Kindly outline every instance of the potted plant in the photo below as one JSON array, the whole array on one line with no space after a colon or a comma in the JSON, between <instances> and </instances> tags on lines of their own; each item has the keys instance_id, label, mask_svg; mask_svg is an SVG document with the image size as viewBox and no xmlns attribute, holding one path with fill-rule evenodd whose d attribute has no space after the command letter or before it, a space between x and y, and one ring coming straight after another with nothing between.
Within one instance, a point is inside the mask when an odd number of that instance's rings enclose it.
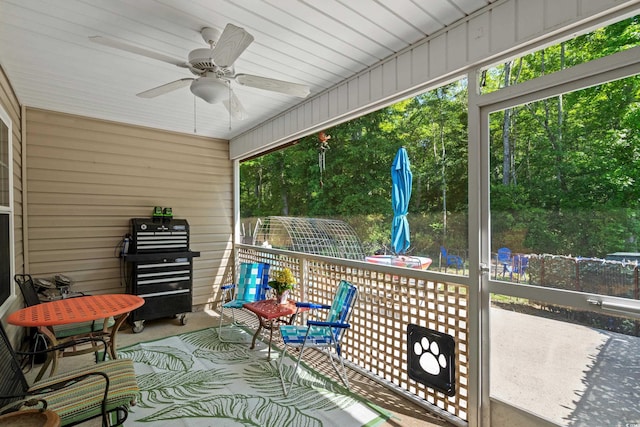
<instances>
[{"instance_id":1,"label":"potted plant","mask_svg":"<svg viewBox=\"0 0 640 427\"><path fill-rule=\"evenodd\" d=\"M296 283L295 278L292 272L289 268L285 268L281 270L274 271L272 275L272 280L269 281L268 284L275 292L278 303L282 304L286 304L288 300L288 296L290 291L294 289Z\"/></svg>"}]
</instances>

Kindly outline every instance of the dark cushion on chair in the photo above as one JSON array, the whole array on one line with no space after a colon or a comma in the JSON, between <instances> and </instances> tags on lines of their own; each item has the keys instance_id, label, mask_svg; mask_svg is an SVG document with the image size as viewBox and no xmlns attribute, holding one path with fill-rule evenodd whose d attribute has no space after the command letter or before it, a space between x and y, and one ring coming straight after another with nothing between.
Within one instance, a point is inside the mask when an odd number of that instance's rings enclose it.
<instances>
[{"instance_id":1,"label":"dark cushion on chair","mask_svg":"<svg viewBox=\"0 0 640 427\"><path fill-rule=\"evenodd\" d=\"M52 327L55 335L57 339L64 338L91 333L92 332L98 332L103 330L104 319L99 319L93 322L90 321L74 323L62 325L56 325ZM116 323L112 317L107 320L107 328L112 326Z\"/></svg>"}]
</instances>

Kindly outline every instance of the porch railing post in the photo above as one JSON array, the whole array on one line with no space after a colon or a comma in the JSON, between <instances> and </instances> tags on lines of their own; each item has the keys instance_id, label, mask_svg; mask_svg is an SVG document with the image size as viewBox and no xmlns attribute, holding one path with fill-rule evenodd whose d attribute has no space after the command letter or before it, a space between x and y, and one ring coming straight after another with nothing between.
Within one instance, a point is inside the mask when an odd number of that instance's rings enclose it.
<instances>
[{"instance_id":1,"label":"porch railing post","mask_svg":"<svg viewBox=\"0 0 640 427\"><path fill-rule=\"evenodd\" d=\"M634 299L638 300L640 297L639 277L638 271L638 267L637 263L634 269Z\"/></svg>"},{"instance_id":2,"label":"porch railing post","mask_svg":"<svg viewBox=\"0 0 640 427\"><path fill-rule=\"evenodd\" d=\"M308 265L308 261L304 257L300 257L298 261L299 262L300 280L301 281L300 286L300 301L309 301L308 294L308 282L309 278Z\"/></svg>"}]
</instances>

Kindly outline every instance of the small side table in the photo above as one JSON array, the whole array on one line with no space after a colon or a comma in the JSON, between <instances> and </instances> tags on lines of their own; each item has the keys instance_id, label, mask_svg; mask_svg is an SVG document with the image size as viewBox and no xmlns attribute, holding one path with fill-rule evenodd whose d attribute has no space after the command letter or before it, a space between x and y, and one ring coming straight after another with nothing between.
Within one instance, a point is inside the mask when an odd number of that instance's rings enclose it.
<instances>
[{"instance_id":1,"label":"small side table","mask_svg":"<svg viewBox=\"0 0 640 427\"><path fill-rule=\"evenodd\" d=\"M256 302L244 304L243 307L257 315L259 325L253 337L250 349L254 349L256 340L261 330L264 328L270 331L268 347L268 355L267 359L270 360L270 355L273 332L281 323L292 324L295 319L296 313L304 312L310 310L307 308L301 308L298 310L293 300L289 300L287 304L280 304L274 299L269 299ZM282 320L283 317L288 317L288 320Z\"/></svg>"},{"instance_id":2,"label":"small side table","mask_svg":"<svg viewBox=\"0 0 640 427\"><path fill-rule=\"evenodd\" d=\"M43 411L35 409L30 410L16 411L0 416L0 425L8 427L58 427L61 425L61 421L58 415L54 412L50 410L45 410Z\"/></svg>"}]
</instances>

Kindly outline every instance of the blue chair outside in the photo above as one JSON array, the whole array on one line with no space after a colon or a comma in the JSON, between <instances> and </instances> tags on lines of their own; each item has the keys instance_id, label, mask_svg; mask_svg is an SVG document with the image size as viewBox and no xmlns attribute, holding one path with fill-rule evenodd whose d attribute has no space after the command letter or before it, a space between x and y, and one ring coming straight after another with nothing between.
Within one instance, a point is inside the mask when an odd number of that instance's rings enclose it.
<instances>
[{"instance_id":1,"label":"blue chair outside","mask_svg":"<svg viewBox=\"0 0 640 427\"><path fill-rule=\"evenodd\" d=\"M331 306L304 302L300 302L296 304L298 308L306 307L312 310L317 309L329 309L324 321L309 319L305 326L290 325L280 326L280 330L284 343L284 351L278 364L284 395L287 396L295 381L302 356L305 348L315 348L323 350L327 355L335 371L348 389L349 386L341 350L341 341L346 331L351 326L348 322L357 296L357 288L343 279L338 286L334 299ZM288 346L299 348L299 355L289 383L289 387L286 386L282 368L283 362L286 358ZM340 364L341 370L334 360L334 356L338 359Z\"/></svg>"},{"instance_id":2,"label":"blue chair outside","mask_svg":"<svg viewBox=\"0 0 640 427\"><path fill-rule=\"evenodd\" d=\"M239 343L243 343L245 340L235 340L223 337L223 328L229 328L238 327L239 325L235 318L235 309L242 309L245 303L250 303L266 299L267 291L270 289L268 285L270 265L265 263L241 263L239 271L238 283L222 286L223 296L222 300L227 302L222 304L218 331L218 335L221 342ZM232 321L229 325L222 326L224 309L231 309Z\"/></svg>"},{"instance_id":3,"label":"blue chair outside","mask_svg":"<svg viewBox=\"0 0 640 427\"><path fill-rule=\"evenodd\" d=\"M528 265L529 260L527 256L518 254L513 256L513 260L511 276L511 279L513 279L513 273L518 274L518 282L525 279L526 272Z\"/></svg>"},{"instance_id":4,"label":"blue chair outside","mask_svg":"<svg viewBox=\"0 0 640 427\"><path fill-rule=\"evenodd\" d=\"M445 271L450 266L455 266L456 270L462 269L464 265L464 261L460 256L454 255L449 254L445 247L441 246L440 248L442 260L444 260L445 264Z\"/></svg>"},{"instance_id":5,"label":"blue chair outside","mask_svg":"<svg viewBox=\"0 0 640 427\"><path fill-rule=\"evenodd\" d=\"M508 247L503 247L498 249L497 254L496 276L497 278L497 265L502 264L502 275L504 278L507 272L511 275L512 270L512 266L511 251Z\"/></svg>"}]
</instances>

